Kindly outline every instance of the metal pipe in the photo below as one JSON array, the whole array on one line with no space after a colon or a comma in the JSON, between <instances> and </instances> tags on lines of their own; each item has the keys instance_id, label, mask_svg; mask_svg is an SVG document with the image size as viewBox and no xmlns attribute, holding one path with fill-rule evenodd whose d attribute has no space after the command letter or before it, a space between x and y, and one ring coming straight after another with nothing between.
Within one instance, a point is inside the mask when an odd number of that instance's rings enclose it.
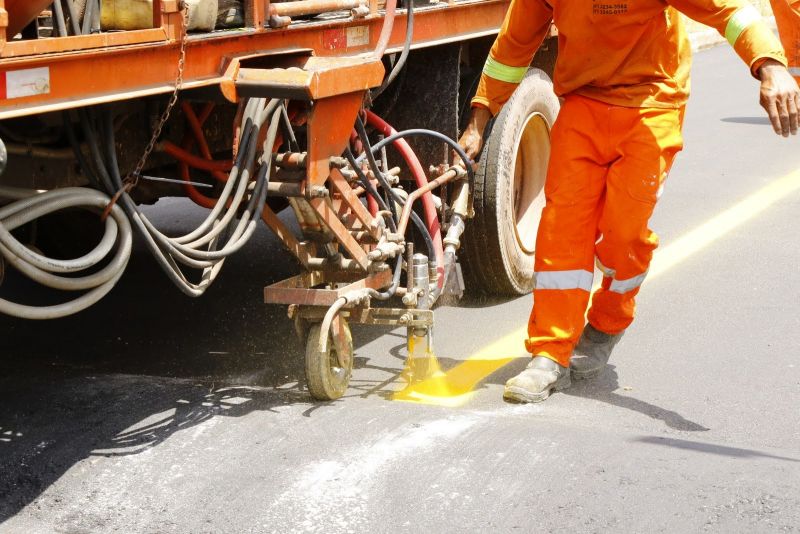
<instances>
[{"instance_id":1,"label":"metal pipe","mask_svg":"<svg viewBox=\"0 0 800 534\"><path fill-rule=\"evenodd\" d=\"M275 182L270 181L268 185L268 191L270 195L273 195L289 197L303 197L301 185L297 183Z\"/></svg>"},{"instance_id":2,"label":"metal pipe","mask_svg":"<svg viewBox=\"0 0 800 534\"><path fill-rule=\"evenodd\" d=\"M308 268L314 270L323 270L338 269L348 271L360 271L361 268L359 263L354 260L340 257L338 260L332 261L327 258L308 258Z\"/></svg>"},{"instance_id":3,"label":"metal pipe","mask_svg":"<svg viewBox=\"0 0 800 534\"><path fill-rule=\"evenodd\" d=\"M7 148L8 154L19 156L29 156L34 158L49 159L61 159L70 160L75 159L75 152L70 148L51 148L29 145L25 145L13 143L8 143Z\"/></svg>"},{"instance_id":4,"label":"metal pipe","mask_svg":"<svg viewBox=\"0 0 800 534\"><path fill-rule=\"evenodd\" d=\"M292 17L355 9L366 5L365 0L300 0L280 3L270 3L270 15L280 17Z\"/></svg>"},{"instance_id":5,"label":"metal pipe","mask_svg":"<svg viewBox=\"0 0 800 534\"><path fill-rule=\"evenodd\" d=\"M277 167L283 169L301 169L306 167L307 152L286 152L284 153L276 154L274 158L274 162Z\"/></svg>"},{"instance_id":6,"label":"metal pipe","mask_svg":"<svg viewBox=\"0 0 800 534\"><path fill-rule=\"evenodd\" d=\"M398 227L398 233L403 236L406 230L413 206L414 202L427 193L456 178L461 174L459 168L452 168L437 178L429 182L423 187L416 189L409 195L408 199L403 208Z\"/></svg>"}]
</instances>

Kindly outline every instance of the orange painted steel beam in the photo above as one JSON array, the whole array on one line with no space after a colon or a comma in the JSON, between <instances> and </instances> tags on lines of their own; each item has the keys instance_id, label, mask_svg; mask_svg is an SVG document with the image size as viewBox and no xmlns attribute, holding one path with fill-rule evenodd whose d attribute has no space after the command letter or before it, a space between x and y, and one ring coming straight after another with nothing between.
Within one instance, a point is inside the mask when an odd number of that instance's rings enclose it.
<instances>
[{"instance_id":1,"label":"orange painted steel beam","mask_svg":"<svg viewBox=\"0 0 800 534\"><path fill-rule=\"evenodd\" d=\"M339 170L334 168L330 173L330 182L333 187L343 198L343 208L345 205L362 224L372 238L377 241L380 237L381 232L377 225L373 224L374 219L361 202L356 193L351 187Z\"/></svg>"},{"instance_id":2,"label":"orange painted steel beam","mask_svg":"<svg viewBox=\"0 0 800 534\"><path fill-rule=\"evenodd\" d=\"M307 167L308 184L312 186L320 186L325 183L330 173L330 155L340 155L346 147L349 140L349 135L363 101L363 92L345 94L323 99L316 102L308 122L307 133L308 144Z\"/></svg>"},{"instance_id":3,"label":"orange painted steel beam","mask_svg":"<svg viewBox=\"0 0 800 534\"><path fill-rule=\"evenodd\" d=\"M0 119L8 118L171 92L175 80L179 45L174 39L180 34L180 14L168 11L175 1L161 0L162 28L144 32L163 32L163 41L134 44L122 44L82 50L41 53L0 59L0 76L9 71L44 69L47 74L47 82L38 93L0 100ZM333 21L298 23L281 30L251 29L190 36L187 46L187 59L184 80L186 89L218 85L230 79L225 76L227 67L235 57L244 56L299 53L312 53L319 56L347 56L369 52L376 44L383 20L380 15L363 19L345 18ZM420 8L415 13L414 48L421 48L495 33L501 25L509 0L478 0ZM396 51L404 43L405 15L398 13L388 51ZM14 53L16 43L4 43L1 54ZM136 39L139 32L120 32L129 36L114 39ZM260 17L267 6L257 2ZM146 34L148 39L155 38L155 34Z\"/></svg>"},{"instance_id":4,"label":"orange painted steel beam","mask_svg":"<svg viewBox=\"0 0 800 534\"><path fill-rule=\"evenodd\" d=\"M363 270L367 270L370 263L366 253L361 244L352 237L347 227L340 221L328 199L320 198L314 198L309 201L309 203L317 213L320 219L333 233L344 248Z\"/></svg>"}]
</instances>

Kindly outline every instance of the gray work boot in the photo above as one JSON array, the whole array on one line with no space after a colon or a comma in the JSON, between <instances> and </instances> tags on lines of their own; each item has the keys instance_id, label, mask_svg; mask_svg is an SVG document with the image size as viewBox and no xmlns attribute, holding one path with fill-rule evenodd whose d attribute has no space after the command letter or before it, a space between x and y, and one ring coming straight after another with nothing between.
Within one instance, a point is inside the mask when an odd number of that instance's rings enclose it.
<instances>
[{"instance_id":1,"label":"gray work boot","mask_svg":"<svg viewBox=\"0 0 800 534\"><path fill-rule=\"evenodd\" d=\"M570 371L569 367L563 367L554 361L544 356L536 356L521 373L507 381L504 390L504 399L522 403L541 402L548 398L552 390L556 391L568 388L571 384L570 377Z\"/></svg>"},{"instance_id":2,"label":"gray work boot","mask_svg":"<svg viewBox=\"0 0 800 534\"><path fill-rule=\"evenodd\" d=\"M600 374L604 369L609 360L613 348L622 337L623 333L612 335L599 331L590 324L587 324L571 358L570 365L572 372L572 377L578 380L593 378Z\"/></svg>"}]
</instances>

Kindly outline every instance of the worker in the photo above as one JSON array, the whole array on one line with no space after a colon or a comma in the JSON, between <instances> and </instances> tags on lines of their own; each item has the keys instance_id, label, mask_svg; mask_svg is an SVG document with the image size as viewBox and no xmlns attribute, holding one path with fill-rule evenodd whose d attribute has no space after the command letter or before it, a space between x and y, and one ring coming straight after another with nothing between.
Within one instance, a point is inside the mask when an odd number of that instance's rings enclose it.
<instances>
[{"instance_id":1,"label":"worker","mask_svg":"<svg viewBox=\"0 0 800 534\"><path fill-rule=\"evenodd\" d=\"M789 70L796 80L800 81L800 0L770 0L775 18L788 61Z\"/></svg>"},{"instance_id":2,"label":"worker","mask_svg":"<svg viewBox=\"0 0 800 534\"><path fill-rule=\"evenodd\" d=\"M777 134L785 136L797 133L800 90L789 72L781 44L761 19L759 12L744 0L591 0L513 0L484 67L468 125L459 142L471 159L480 154L483 130L524 77L534 54L553 22L559 31L559 52L554 75L554 89L564 102L551 132L551 156L545 184L546 201L536 239L534 300L525 346L534 358L523 372L506 382L504 398L520 402L540 402L575 379L595 377L604 369L613 348L634 318L635 297L646 275L658 238L647 226L674 158L683 146L681 133L685 106L689 94L690 46L679 11L721 32L761 84L761 101ZM585 326L595 264L603 274L602 286L594 293Z\"/></svg>"}]
</instances>

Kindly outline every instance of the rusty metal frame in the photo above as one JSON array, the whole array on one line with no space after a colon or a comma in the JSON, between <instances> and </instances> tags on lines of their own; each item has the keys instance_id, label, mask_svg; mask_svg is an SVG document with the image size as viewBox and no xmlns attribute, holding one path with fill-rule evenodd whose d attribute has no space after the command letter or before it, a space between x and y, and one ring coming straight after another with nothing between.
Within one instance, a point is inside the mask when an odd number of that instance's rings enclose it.
<instances>
[{"instance_id":1,"label":"rusty metal frame","mask_svg":"<svg viewBox=\"0 0 800 534\"><path fill-rule=\"evenodd\" d=\"M339 313L351 323L379 326L400 326L425 328L434 325L434 312L430 310L425 310L410 308L377 308L362 306L358 306L351 308L345 308ZM315 306L296 305L289 308L289 316L293 319L297 318L313 322L321 321L326 310Z\"/></svg>"},{"instance_id":2,"label":"rusty metal frame","mask_svg":"<svg viewBox=\"0 0 800 534\"><path fill-rule=\"evenodd\" d=\"M379 290L389 286L392 279L392 273L389 269L346 284L336 289L320 289L314 287L331 282L336 279L323 271L309 271L266 287L264 291L264 302L270 304L294 304L306 306L327 307L333 305L336 300L353 291L369 288Z\"/></svg>"},{"instance_id":3,"label":"rusty metal frame","mask_svg":"<svg viewBox=\"0 0 800 534\"><path fill-rule=\"evenodd\" d=\"M160 15L160 26L153 29L103 34L94 36L64 37L27 42L7 42L0 27L0 74L6 71L39 68L49 68L49 87L46 93L0 101L0 119L136 98L171 92L175 80L182 21L176 0L156 0ZM273 30L264 27L269 7L268 1L250 0L249 21L253 26L242 30L188 36L184 89L222 85L231 81L228 67L235 57L302 52L324 57L358 55L374 49L383 20L373 2L369 2L372 13L364 18L344 17L340 19L296 23L284 29ZM441 3L417 8L415 16L414 49L495 34L502 22L510 0L466 0L462 2ZM347 47L347 39L341 47L329 38L332 32L341 32L354 27L363 28L368 38ZM404 14L398 13L387 52L397 51L402 45L405 31ZM4 0L0 0L0 26L7 23L4 19ZM135 79L124 75L136 71Z\"/></svg>"}]
</instances>

